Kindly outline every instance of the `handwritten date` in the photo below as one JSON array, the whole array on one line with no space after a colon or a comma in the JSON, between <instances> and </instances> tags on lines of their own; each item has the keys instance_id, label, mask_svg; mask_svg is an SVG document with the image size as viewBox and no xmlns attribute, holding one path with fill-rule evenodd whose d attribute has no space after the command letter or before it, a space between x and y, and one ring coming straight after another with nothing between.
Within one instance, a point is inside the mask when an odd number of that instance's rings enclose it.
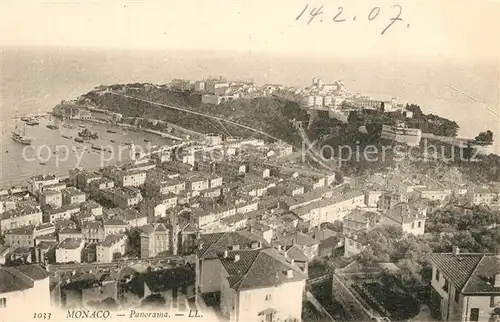
<instances>
[{"instance_id":1,"label":"handwritten date","mask_svg":"<svg viewBox=\"0 0 500 322\"><path fill-rule=\"evenodd\" d=\"M323 23L322 17L324 17L326 11L323 6L316 8L310 8L308 3L298 15L295 20L299 22L302 18L307 19L307 25L311 24L314 20L318 20ZM396 4L391 7L393 14L385 28L381 31L381 35L384 35L387 31L390 28L398 21L404 22L401 17L403 8L400 4ZM344 7L337 7L337 11L333 16L332 21L336 23L347 22L346 15L344 12ZM381 11L381 7L375 6L368 12L367 16L367 20L370 22L376 20L379 15ZM356 16L353 16L353 21L356 21ZM407 24L407 28L409 28L410 24Z\"/></svg>"}]
</instances>

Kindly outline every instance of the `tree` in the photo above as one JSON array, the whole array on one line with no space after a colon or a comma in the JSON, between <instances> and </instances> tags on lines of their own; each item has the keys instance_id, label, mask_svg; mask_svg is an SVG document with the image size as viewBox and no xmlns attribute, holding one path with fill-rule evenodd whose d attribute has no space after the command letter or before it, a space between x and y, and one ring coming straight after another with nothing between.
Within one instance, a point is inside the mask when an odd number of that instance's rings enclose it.
<instances>
[{"instance_id":1,"label":"tree","mask_svg":"<svg viewBox=\"0 0 500 322\"><path fill-rule=\"evenodd\" d=\"M124 233L127 235L128 241L128 247L127 254L129 255L136 256L140 256L141 242L141 233L142 233L140 229L136 227L133 227L129 229Z\"/></svg>"},{"instance_id":2,"label":"tree","mask_svg":"<svg viewBox=\"0 0 500 322\"><path fill-rule=\"evenodd\" d=\"M480 132L478 136L474 137L476 138L474 139L480 143L489 143L493 142L493 132L490 130L485 131L487 132Z\"/></svg>"}]
</instances>

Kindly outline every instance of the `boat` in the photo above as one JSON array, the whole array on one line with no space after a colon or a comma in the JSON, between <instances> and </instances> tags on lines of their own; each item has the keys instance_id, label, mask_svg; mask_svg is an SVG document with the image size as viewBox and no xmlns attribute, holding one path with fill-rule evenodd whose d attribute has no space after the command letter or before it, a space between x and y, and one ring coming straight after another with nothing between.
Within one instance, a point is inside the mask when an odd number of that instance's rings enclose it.
<instances>
[{"instance_id":1,"label":"boat","mask_svg":"<svg viewBox=\"0 0 500 322\"><path fill-rule=\"evenodd\" d=\"M87 128L83 125L79 125L80 128L85 128L83 129Z\"/></svg>"},{"instance_id":2,"label":"boat","mask_svg":"<svg viewBox=\"0 0 500 322\"><path fill-rule=\"evenodd\" d=\"M148 139L144 139L144 142L150 142L150 140Z\"/></svg>"},{"instance_id":3,"label":"boat","mask_svg":"<svg viewBox=\"0 0 500 322\"><path fill-rule=\"evenodd\" d=\"M39 121L35 119L31 119L27 121L26 120L26 124L29 126L32 126L39 125Z\"/></svg>"},{"instance_id":4,"label":"boat","mask_svg":"<svg viewBox=\"0 0 500 322\"><path fill-rule=\"evenodd\" d=\"M102 147L93 145L90 147L95 150L101 151L102 149Z\"/></svg>"},{"instance_id":5,"label":"boat","mask_svg":"<svg viewBox=\"0 0 500 322\"><path fill-rule=\"evenodd\" d=\"M114 140L110 140L110 142L115 143L117 142Z\"/></svg>"},{"instance_id":6,"label":"boat","mask_svg":"<svg viewBox=\"0 0 500 322\"><path fill-rule=\"evenodd\" d=\"M117 132L110 129L105 130L109 133L117 133Z\"/></svg>"},{"instance_id":7,"label":"boat","mask_svg":"<svg viewBox=\"0 0 500 322\"><path fill-rule=\"evenodd\" d=\"M77 137L78 138L74 138L74 141L81 143L85 142L84 141L84 139Z\"/></svg>"},{"instance_id":8,"label":"boat","mask_svg":"<svg viewBox=\"0 0 500 322\"><path fill-rule=\"evenodd\" d=\"M26 125L25 123L22 132L19 130L17 122L16 123L16 127L14 132L12 132L12 139L15 141L24 145L31 145L32 143L32 138L26 136Z\"/></svg>"},{"instance_id":9,"label":"boat","mask_svg":"<svg viewBox=\"0 0 500 322\"><path fill-rule=\"evenodd\" d=\"M59 127L57 124L53 123L51 124L47 124L46 127L52 130L56 130L60 128Z\"/></svg>"},{"instance_id":10,"label":"boat","mask_svg":"<svg viewBox=\"0 0 500 322\"><path fill-rule=\"evenodd\" d=\"M68 124L64 124L63 127L65 128L74 129L74 126Z\"/></svg>"},{"instance_id":11,"label":"boat","mask_svg":"<svg viewBox=\"0 0 500 322\"><path fill-rule=\"evenodd\" d=\"M46 165L46 163L44 162L40 162L40 165Z\"/></svg>"},{"instance_id":12,"label":"boat","mask_svg":"<svg viewBox=\"0 0 500 322\"><path fill-rule=\"evenodd\" d=\"M27 116L25 116L20 118L22 119L20 120L24 121L28 121L31 119Z\"/></svg>"},{"instance_id":13,"label":"boat","mask_svg":"<svg viewBox=\"0 0 500 322\"><path fill-rule=\"evenodd\" d=\"M78 133L78 137L79 136L86 139L98 139L98 135L96 131L96 133L92 133L90 130L86 129L84 129L84 130Z\"/></svg>"},{"instance_id":14,"label":"boat","mask_svg":"<svg viewBox=\"0 0 500 322\"><path fill-rule=\"evenodd\" d=\"M67 135L64 135L63 133L62 137L68 139L72 139L72 137Z\"/></svg>"}]
</instances>

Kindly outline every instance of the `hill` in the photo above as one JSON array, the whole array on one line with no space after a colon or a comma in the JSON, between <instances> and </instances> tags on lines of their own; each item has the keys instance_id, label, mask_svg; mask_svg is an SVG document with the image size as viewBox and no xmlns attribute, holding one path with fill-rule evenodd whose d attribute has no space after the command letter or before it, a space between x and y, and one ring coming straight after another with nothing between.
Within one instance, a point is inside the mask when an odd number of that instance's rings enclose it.
<instances>
[{"instance_id":1,"label":"hill","mask_svg":"<svg viewBox=\"0 0 500 322\"><path fill-rule=\"evenodd\" d=\"M131 118L139 117L162 120L192 130L205 133L216 133L225 134L226 130L233 136L238 137L261 136L254 132L235 125L223 122L223 127L218 121L199 115L195 115L181 111L171 109L122 96L120 94L191 110L197 112L212 115L250 127L254 128L291 144L300 145L300 138L290 121L294 119L307 122L310 116L294 102L279 100L275 98L261 97L250 99L230 101L219 105L202 104L200 94L190 91L174 91L166 87L147 84L128 84L122 85L101 86L84 95L80 99L80 103L91 104L99 108L121 113L124 117ZM264 135L262 139L268 139Z\"/></svg>"}]
</instances>

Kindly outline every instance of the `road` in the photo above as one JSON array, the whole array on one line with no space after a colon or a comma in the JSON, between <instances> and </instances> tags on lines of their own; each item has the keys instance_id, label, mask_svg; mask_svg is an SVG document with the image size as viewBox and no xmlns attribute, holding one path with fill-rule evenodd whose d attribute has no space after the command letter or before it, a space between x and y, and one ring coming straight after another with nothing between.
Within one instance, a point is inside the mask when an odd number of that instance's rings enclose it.
<instances>
[{"instance_id":1,"label":"road","mask_svg":"<svg viewBox=\"0 0 500 322\"><path fill-rule=\"evenodd\" d=\"M135 263L143 263L156 264L160 262L171 260L172 261L186 262L195 263L195 258L194 254L189 256L176 256L162 257L146 259L133 259L108 263L86 263L64 264L53 264L47 265L48 271L51 273L66 271L83 270L87 270L101 268L101 269L112 268L117 268L121 267L128 266Z\"/></svg>"},{"instance_id":2,"label":"road","mask_svg":"<svg viewBox=\"0 0 500 322\"><path fill-rule=\"evenodd\" d=\"M203 113L197 112L191 110L173 106L156 102L135 97L123 94L111 92L112 95L114 95L128 98L159 106L180 111L191 114L202 116L208 118L213 119L235 125L252 131L266 136L275 140L279 142L279 139L269 134L254 128L232 121L219 117Z\"/></svg>"}]
</instances>

